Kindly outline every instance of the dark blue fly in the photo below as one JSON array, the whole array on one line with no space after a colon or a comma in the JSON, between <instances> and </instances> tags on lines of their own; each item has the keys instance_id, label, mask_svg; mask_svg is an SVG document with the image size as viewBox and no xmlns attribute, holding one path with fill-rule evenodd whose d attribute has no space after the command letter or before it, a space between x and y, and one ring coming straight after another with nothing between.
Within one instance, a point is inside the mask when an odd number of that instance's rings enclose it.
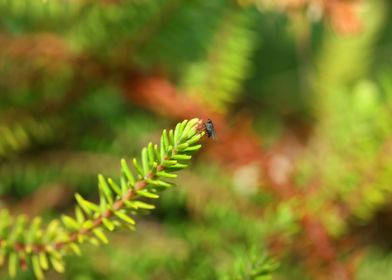
<instances>
[{"instance_id":1,"label":"dark blue fly","mask_svg":"<svg viewBox=\"0 0 392 280\"><path fill-rule=\"evenodd\" d=\"M204 125L205 131L207 135L209 138L216 139L216 134L215 129L213 123L209 118L205 124L204 122Z\"/></svg>"}]
</instances>

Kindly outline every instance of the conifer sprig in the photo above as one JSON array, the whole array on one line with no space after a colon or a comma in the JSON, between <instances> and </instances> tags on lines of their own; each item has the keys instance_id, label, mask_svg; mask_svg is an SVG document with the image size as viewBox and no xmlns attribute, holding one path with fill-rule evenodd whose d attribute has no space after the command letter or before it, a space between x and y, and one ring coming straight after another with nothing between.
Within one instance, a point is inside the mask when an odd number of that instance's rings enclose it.
<instances>
[{"instance_id":1,"label":"conifer sprig","mask_svg":"<svg viewBox=\"0 0 392 280\"><path fill-rule=\"evenodd\" d=\"M127 227L133 230L135 226L134 216L140 211L153 210L155 205L145 201L159 198L159 192L175 185L167 180L178 177L173 172L183 169L187 167L187 161L191 159L193 153L201 148L200 140L204 133L201 129L201 121L196 118L178 123L174 130L164 130L160 140L160 145L150 143L142 149L140 159L133 158L131 167L125 159L121 159L121 176L118 182L98 174L99 203L95 203L88 201L79 194L75 195L77 203L74 216L65 215L52 221L44 228L40 217L34 218L29 224L23 215L14 218L5 210L0 211L0 266L7 262L10 276L15 277L19 268L24 269L32 268L37 279L44 279L44 271L51 267L60 273L64 271L64 256L71 253L82 254L78 245L87 241L93 244L108 243L108 239L104 233L104 229L111 231L121 227Z\"/></svg>"}]
</instances>

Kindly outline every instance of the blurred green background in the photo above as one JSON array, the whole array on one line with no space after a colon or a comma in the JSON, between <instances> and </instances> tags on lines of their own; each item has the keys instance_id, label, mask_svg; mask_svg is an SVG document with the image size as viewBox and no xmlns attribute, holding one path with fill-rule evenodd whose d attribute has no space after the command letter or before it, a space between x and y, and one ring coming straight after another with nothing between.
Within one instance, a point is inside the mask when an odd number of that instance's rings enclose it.
<instances>
[{"instance_id":1,"label":"blurred green background","mask_svg":"<svg viewBox=\"0 0 392 280\"><path fill-rule=\"evenodd\" d=\"M273 274L256 279L334 279L392 280L392 23L390 0L359 1L275 0L232 1L172 0L0 0L0 207L32 217L42 215L46 221L71 211L74 204L73 192L78 192L92 200L96 199L96 175L117 176L121 157L134 157L149 141L158 142L161 131L186 118L212 118L217 130L217 140L203 139L203 148L194 160L191 168L180 173L176 188L164 193L156 210L149 215L137 217L137 231L110 233L111 244L99 247L84 245L82 257L69 256L65 274L49 273L47 279L164 279L255 279L248 276L255 267L274 270ZM16 279L34 279L31 272L21 272ZM1 269L0 278L7 279L7 269Z\"/></svg>"}]
</instances>

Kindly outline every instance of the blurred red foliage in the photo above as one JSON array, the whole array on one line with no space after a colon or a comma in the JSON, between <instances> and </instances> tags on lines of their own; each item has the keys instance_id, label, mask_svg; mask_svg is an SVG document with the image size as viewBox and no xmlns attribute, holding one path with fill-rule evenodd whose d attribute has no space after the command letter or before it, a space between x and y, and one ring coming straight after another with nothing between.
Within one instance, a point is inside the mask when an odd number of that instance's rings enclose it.
<instances>
[{"instance_id":1,"label":"blurred red foliage","mask_svg":"<svg viewBox=\"0 0 392 280\"><path fill-rule=\"evenodd\" d=\"M349 34L356 33L361 31L362 24L359 15L359 10L362 0L278 0L279 7L287 12L296 12L305 9L311 13L317 11L321 16L325 16L326 19L330 21L333 27L339 32L343 34Z\"/></svg>"},{"instance_id":2,"label":"blurred red foliage","mask_svg":"<svg viewBox=\"0 0 392 280\"><path fill-rule=\"evenodd\" d=\"M324 0L325 11L331 22L336 29L338 31L345 34L356 33L362 30L362 24L358 14L360 6L360 0Z\"/></svg>"}]
</instances>

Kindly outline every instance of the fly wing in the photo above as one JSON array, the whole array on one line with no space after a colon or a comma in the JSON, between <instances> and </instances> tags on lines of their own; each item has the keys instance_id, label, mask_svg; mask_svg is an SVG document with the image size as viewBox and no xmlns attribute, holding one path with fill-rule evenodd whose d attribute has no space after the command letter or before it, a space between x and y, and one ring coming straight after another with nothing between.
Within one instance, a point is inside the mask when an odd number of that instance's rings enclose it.
<instances>
[{"instance_id":1,"label":"fly wing","mask_svg":"<svg viewBox=\"0 0 392 280\"><path fill-rule=\"evenodd\" d=\"M211 133L211 137L214 141L216 138L216 132L213 126L212 128Z\"/></svg>"},{"instance_id":2,"label":"fly wing","mask_svg":"<svg viewBox=\"0 0 392 280\"><path fill-rule=\"evenodd\" d=\"M210 131L211 137L214 141L216 138L216 131L212 122L210 122Z\"/></svg>"}]
</instances>

